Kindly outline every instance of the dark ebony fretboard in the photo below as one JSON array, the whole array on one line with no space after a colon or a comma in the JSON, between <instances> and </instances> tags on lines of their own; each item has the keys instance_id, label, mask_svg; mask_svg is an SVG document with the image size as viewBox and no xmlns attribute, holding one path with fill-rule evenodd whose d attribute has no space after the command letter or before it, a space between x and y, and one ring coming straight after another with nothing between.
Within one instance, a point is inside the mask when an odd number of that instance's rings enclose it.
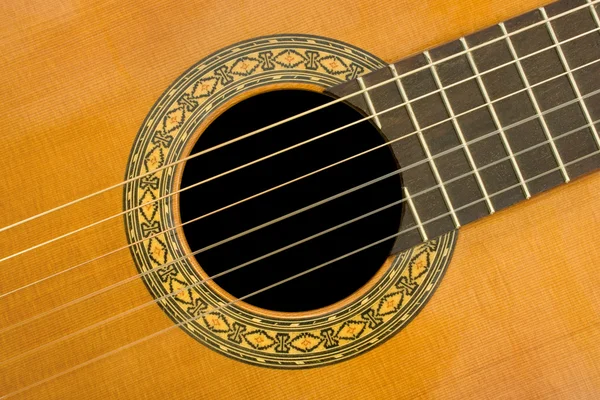
<instances>
[{"instance_id":1,"label":"dark ebony fretboard","mask_svg":"<svg viewBox=\"0 0 600 400\"><path fill-rule=\"evenodd\" d=\"M336 96L345 96L372 86L379 86L348 99L351 103L370 115L389 141L402 169L401 174L406 191L405 212L394 250L399 251L440 235L568 181L600 167L600 6L590 0L558 2L428 51L330 89Z\"/></svg>"}]
</instances>

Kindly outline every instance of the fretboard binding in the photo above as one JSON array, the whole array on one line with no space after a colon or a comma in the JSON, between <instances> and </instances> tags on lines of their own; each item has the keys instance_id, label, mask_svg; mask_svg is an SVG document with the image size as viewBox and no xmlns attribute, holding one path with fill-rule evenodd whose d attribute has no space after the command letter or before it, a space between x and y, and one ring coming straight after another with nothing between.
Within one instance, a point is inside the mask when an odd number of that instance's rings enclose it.
<instances>
[{"instance_id":1,"label":"fretboard binding","mask_svg":"<svg viewBox=\"0 0 600 400\"><path fill-rule=\"evenodd\" d=\"M460 228L461 224L457 216L442 179L423 134L415 114L410 103L401 80L402 79L395 79L396 85L408 112L410 118L417 134L417 136L429 162L433 173L442 193L443 198L450 213L456 229ZM395 65L391 64L388 66L394 77L398 77L398 74Z\"/></svg>"},{"instance_id":2,"label":"fretboard binding","mask_svg":"<svg viewBox=\"0 0 600 400\"><path fill-rule=\"evenodd\" d=\"M423 241L427 241L429 240L421 220L419 216L411 196L407 188L403 186L405 197L409 205L410 210L413 217L416 223L421 236Z\"/></svg>"},{"instance_id":3,"label":"fretboard binding","mask_svg":"<svg viewBox=\"0 0 600 400\"><path fill-rule=\"evenodd\" d=\"M490 214L494 214L495 210L482 179L470 150L467 144L463 133L449 100L445 89L438 74L436 66L432 65L431 69L437 88L441 91L440 93L446 109L452 121L454 127L466 154L471 169L475 171L475 177L481 192L485 200ZM429 64L432 64L432 60L429 51L425 51L424 54Z\"/></svg>"},{"instance_id":4,"label":"fretboard binding","mask_svg":"<svg viewBox=\"0 0 600 400\"><path fill-rule=\"evenodd\" d=\"M460 40L464 48L465 48L467 57L472 70L475 76L482 94L487 105L504 147L507 154L510 158L511 163L521 185L522 190L527 200L531 198L530 192L517 161L511 146L506 136L505 132L496 112L495 108L484 84L471 52L469 51L469 47L464 37L461 37Z\"/></svg>"},{"instance_id":5,"label":"fretboard binding","mask_svg":"<svg viewBox=\"0 0 600 400\"><path fill-rule=\"evenodd\" d=\"M366 88L364 81L362 77L358 77L357 80L361 90L363 90L363 96L368 107L370 113L373 117L373 120L377 126L381 129L382 127L381 123L375 109L370 96L369 92Z\"/></svg>"},{"instance_id":6,"label":"fretboard binding","mask_svg":"<svg viewBox=\"0 0 600 400\"><path fill-rule=\"evenodd\" d=\"M531 102L538 116L545 135L550 145L555 159L563 176L565 183L569 182L570 178L548 127L544 116L543 115L524 70L521 62L517 54L512 41L503 22L499 24L499 25L506 36L506 41L512 56L516 61L516 66L523 83L527 90Z\"/></svg>"}]
</instances>

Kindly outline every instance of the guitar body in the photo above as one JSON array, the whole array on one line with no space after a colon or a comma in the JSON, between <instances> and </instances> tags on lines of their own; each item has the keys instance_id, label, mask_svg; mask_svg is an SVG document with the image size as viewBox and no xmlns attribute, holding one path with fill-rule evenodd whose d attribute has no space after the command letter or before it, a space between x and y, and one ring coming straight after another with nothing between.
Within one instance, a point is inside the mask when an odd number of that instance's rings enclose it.
<instances>
[{"instance_id":1,"label":"guitar body","mask_svg":"<svg viewBox=\"0 0 600 400\"><path fill-rule=\"evenodd\" d=\"M174 325L174 321L156 304L89 330L85 328L154 299L142 278L8 331L4 329L139 273L129 251L122 251L0 299L0 396L15 393L14 398L270 398L274 399L359 398L594 398L600 395L600 240L600 174L590 174L460 229L451 258L434 294L407 325L381 343L353 357L313 368L276 368L238 360L201 343L180 327L103 356L132 342ZM198 4L166 0L161 2L109 2L89 4L37 1L0 6L2 55L0 59L1 137L0 225L5 226L122 181L136 136L154 103L182 72L207 56L240 41L288 32L316 35L351 44L389 63L544 5L540 0L387 1L303 2L256 1ZM3 262L0 266L0 292L5 293L129 243L122 217ZM119 188L0 233L3 257L123 210L123 190ZM234 96L229 104L267 89L257 89ZM43 346L78 330L85 330L59 343ZM280 88L305 88L301 83L281 83ZM344 300L329 307L328 312L344 305Z\"/></svg>"}]
</instances>

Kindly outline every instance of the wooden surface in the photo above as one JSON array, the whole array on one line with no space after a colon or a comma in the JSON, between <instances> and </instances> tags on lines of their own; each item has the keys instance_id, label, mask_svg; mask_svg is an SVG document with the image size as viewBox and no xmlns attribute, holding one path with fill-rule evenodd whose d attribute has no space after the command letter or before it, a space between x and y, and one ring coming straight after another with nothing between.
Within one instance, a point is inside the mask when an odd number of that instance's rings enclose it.
<instances>
[{"instance_id":1,"label":"wooden surface","mask_svg":"<svg viewBox=\"0 0 600 400\"><path fill-rule=\"evenodd\" d=\"M496 25L403 59L392 66L400 81L384 84L394 77L388 66L360 77L366 87L374 112L384 113L377 117L382 131L403 168L402 176L404 188L411 194L422 221L431 221L422 228L428 237L435 237L481 218L600 168L598 126L588 130L588 125L600 117L600 62L600 39L598 25L589 9L573 9L586 3L561 1L547 6L543 9L550 21L552 32L545 25L540 11L506 21L506 28ZM358 80L350 80L328 90L341 97L360 91ZM423 239L414 234L397 237L394 250L410 249ZM370 112L364 94L347 100L366 113ZM415 222L409 218L402 221L400 230L410 229ZM442 183L441 190L430 191L432 185ZM584 104L589 116L585 117L578 104ZM408 107L397 108L408 99ZM503 40L504 28L510 40ZM439 170L439 179L434 175L433 169ZM512 163L509 153L516 154ZM432 159L426 156L425 145ZM454 215L449 215L448 210L455 210ZM576 85L580 95L572 88Z\"/></svg>"},{"instance_id":2,"label":"wooden surface","mask_svg":"<svg viewBox=\"0 0 600 400\"><path fill-rule=\"evenodd\" d=\"M600 392L600 279L596 271L600 261L597 196L600 191L600 176L596 173L462 229L449 271L431 301L409 326L386 343L361 356L333 366L299 371L281 371L240 364L208 349L177 329L24 392L14 398L193 398L346 398L350 396L381 398L548 398L595 398ZM343 40L392 61L540 6L540 1L467 1L339 2L242 2L227 6L220 2L191 3L181 2L6 2L0 5L0 45L1 145L0 222L3 226L122 180L132 140L151 105L179 74L202 57L236 41L267 34L297 32L316 34ZM152 299L139 279L102 296L4 333L1 329L137 273L129 253L125 251L0 300L0 394L7 394L173 324L155 305L53 346L8 362L10 358ZM0 292L6 292L127 243L119 218L89 231L0 264ZM2 257L122 210L121 191L117 190L0 235L0 249Z\"/></svg>"}]
</instances>

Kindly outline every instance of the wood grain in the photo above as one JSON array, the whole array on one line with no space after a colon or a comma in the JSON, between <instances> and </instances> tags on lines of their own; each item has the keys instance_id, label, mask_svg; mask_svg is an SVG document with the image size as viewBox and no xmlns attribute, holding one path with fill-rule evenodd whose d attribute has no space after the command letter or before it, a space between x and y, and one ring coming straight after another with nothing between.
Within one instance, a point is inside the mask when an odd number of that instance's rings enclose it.
<instances>
[{"instance_id":1,"label":"wood grain","mask_svg":"<svg viewBox=\"0 0 600 400\"><path fill-rule=\"evenodd\" d=\"M329 367L298 371L280 371L240 364L210 350L177 329L31 389L14 398L236 398L346 398L350 396L380 398L547 398L594 398L600 391L600 299L596 269L600 259L597 198L600 188L600 176L596 173L462 229L450 269L429 304L408 327L383 345L352 360ZM0 222L3 226L122 180L131 144L144 117L164 89L185 69L209 53L237 41L266 34L297 32L323 35L354 44L390 62L525 12L544 3L536 0L359 2L300 2L254 1L225 6L222 2L164 2L13 2L1 5L0 56L1 132ZM0 335L0 394L6 394L169 326L173 323L155 306L12 362L5 360L152 299L141 281L135 280L121 288ZM0 327L6 327L137 273L129 253L125 251L0 300ZM126 244L121 218L0 265L0 289L2 293ZM117 190L0 235L0 251L3 256L122 210L121 191Z\"/></svg>"},{"instance_id":2,"label":"wood grain","mask_svg":"<svg viewBox=\"0 0 600 400\"><path fill-rule=\"evenodd\" d=\"M375 116L402 169L403 185L411 194L422 221L430 221L423 228L428 237L436 237L521 201L599 168L600 122L600 83L596 78L600 73L600 37L593 13L584 3L563 1L544 7L544 13L551 21L545 23L541 12L534 11L503 22L509 37L505 38L501 25L495 25L394 63L394 75L388 66L327 89L338 97L347 96L360 90L360 79L369 90L368 96L372 109L367 107L365 94L347 100L367 115L383 113ZM394 250L401 251L414 246L423 239L415 234L396 237ZM414 221L403 219L401 232L415 226ZM392 82L394 76L399 76L399 80Z\"/></svg>"}]
</instances>

